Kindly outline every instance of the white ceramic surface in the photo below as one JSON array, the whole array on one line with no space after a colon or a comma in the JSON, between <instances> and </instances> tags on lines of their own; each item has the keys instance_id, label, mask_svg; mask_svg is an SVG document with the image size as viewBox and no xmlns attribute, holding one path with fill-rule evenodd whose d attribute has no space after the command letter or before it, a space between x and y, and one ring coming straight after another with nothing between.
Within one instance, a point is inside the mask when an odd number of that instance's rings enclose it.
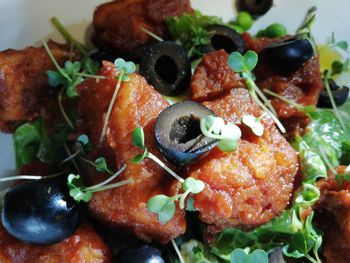
<instances>
[{"instance_id":1,"label":"white ceramic surface","mask_svg":"<svg viewBox=\"0 0 350 263\"><path fill-rule=\"evenodd\" d=\"M54 29L48 20L53 16L57 16L74 34L79 39L85 39L85 30L92 18L94 7L101 3L107 1L99 0L0 0L0 51L9 48L23 48L29 45L40 43L41 39L51 36ZM274 22L279 22L285 25L291 33L299 26L308 8L314 5L318 6L317 20L313 28L313 32L317 41L323 44L333 31L338 40L346 40L350 43L350 17L349 13L350 9L350 0L275 0L273 8L264 16L256 21L251 31L254 33L270 24ZM235 0L192 0L193 7L199 9L205 14L222 16L226 20L234 19L236 12L234 4ZM15 167L12 141L10 135L0 134L0 176L6 175L11 173ZM59 40L63 40L55 34L54 39Z\"/></svg>"}]
</instances>

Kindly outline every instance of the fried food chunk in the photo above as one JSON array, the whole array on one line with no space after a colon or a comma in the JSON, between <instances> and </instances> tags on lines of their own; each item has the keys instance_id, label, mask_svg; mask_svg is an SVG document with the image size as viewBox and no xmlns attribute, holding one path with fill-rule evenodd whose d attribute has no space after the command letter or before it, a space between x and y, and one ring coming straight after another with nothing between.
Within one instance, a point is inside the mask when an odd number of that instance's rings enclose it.
<instances>
[{"instance_id":1,"label":"fried food chunk","mask_svg":"<svg viewBox=\"0 0 350 263\"><path fill-rule=\"evenodd\" d=\"M330 174L328 178L318 181L317 184L321 192L320 198L316 206L315 220L320 228L324 231L323 250L323 255L325 259L325 262L336 263L344 263L349 261L350 253L350 182L343 181L343 186L339 185L333 174ZM344 174L346 167L341 166L336 169L339 174Z\"/></svg>"},{"instance_id":2,"label":"fried food chunk","mask_svg":"<svg viewBox=\"0 0 350 263\"><path fill-rule=\"evenodd\" d=\"M230 153L223 153L219 149L215 149L199 162L188 167L188 175L201 180L207 185L201 193L194 195L194 206L199 212L201 220L209 225L207 229L209 236L227 227L238 227L245 230L249 230L267 222L284 210L288 204L293 188L293 183L298 167L296 152L276 129L271 119L267 117L263 117L264 133L261 137L256 136L246 127L240 124L241 117L245 114L249 114L259 117L263 112L251 98L248 91L242 88L231 89L229 94L222 98L203 104L211 109L218 115L231 122L238 124L242 131L242 138L239 142L237 150Z\"/></svg>"},{"instance_id":3,"label":"fried food chunk","mask_svg":"<svg viewBox=\"0 0 350 263\"><path fill-rule=\"evenodd\" d=\"M239 75L235 75L233 71L229 67L227 62L228 60L228 54L224 50L220 50L205 54L202 59L200 63L196 69L192 77L190 86L192 94L192 100L199 101L211 100L235 87L244 87L241 81Z\"/></svg>"},{"instance_id":4,"label":"fried food chunk","mask_svg":"<svg viewBox=\"0 0 350 263\"><path fill-rule=\"evenodd\" d=\"M164 19L170 16L178 16L184 13L193 13L189 0L119 0L100 5L95 11L93 19L93 24L96 44L111 47L120 51L129 51L142 44L154 40L149 35L142 31L142 27L150 31L163 38L167 38L167 31Z\"/></svg>"},{"instance_id":5,"label":"fried food chunk","mask_svg":"<svg viewBox=\"0 0 350 263\"><path fill-rule=\"evenodd\" d=\"M145 79L139 75L132 73L130 81L123 82L118 94L110 117L106 139L104 143L105 152L109 152L109 159L115 158L112 162L115 167L120 167L124 164L128 165L124 172L118 177L118 181L133 178L134 182L121 187L106 191L95 193L89 204L89 209L92 215L104 223L122 230L126 230L147 241L155 240L164 243L184 233L186 228L184 211L178 209L172 219L165 224L159 222L156 214L151 213L147 208L147 201L155 195L162 194L171 196L177 193L178 188L171 176L151 160L145 160L139 164L130 163L131 159L142 152L132 144L131 134L135 127L144 127L146 145L150 152L162 158L155 145L153 128L155 120L159 113L167 107L168 103L152 86L148 85ZM108 78L97 83L88 80L78 88L81 99L80 111L82 117L87 124L87 132L94 143L98 142L104 119L116 82L114 65L110 63L104 63L104 67L100 73ZM101 174L93 174L95 181L101 178Z\"/></svg>"},{"instance_id":6,"label":"fried food chunk","mask_svg":"<svg viewBox=\"0 0 350 263\"><path fill-rule=\"evenodd\" d=\"M56 69L44 48L29 47L22 50L14 50L10 49L0 52L0 130L4 132L13 132L17 126L24 122L32 120L38 116L41 107L45 107L46 102L54 91L49 86L46 71ZM50 40L49 46L58 63L62 64L69 59L69 50L64 45L60 45Z\"/></svg>"},{"instance_id":7,"label":"fried food chunk","mask_svg":"<svg viewBox=\"0 0 350 263\"><path fill-rule=\"evenodd\" d=\"M307 106L310 105L316 105L321 91L323 87L318 57L314 57L305 63L304 63L302 67L295 71L287 74L283 74L274 69L267 60L261 59L258 64L255 71L256 77L256 82L260 89L268 89L293 101L301 105ZM309 121L305 113L301 112L294 107L276 98L271 98L271 102L276 110L278 117L286 127L290 136L292 136L298 133L302 133ZM264 48L276 42L281 40L281 38L254 38L246 33L242 35L248 49L256 51L260 56Z\"/></svg>"},{"instance_id":8,"label":"fried food chunk","mask_svg":"<svg viewBox=\"0 0 350 263\"><path fill-rule=\"evenodd\" d=\"M5 263L30 263L34 262L39 263L59 263L63 262L68 263L75 263L79 262L92 263L106 263L111 262L111 253L109 249L98 234L95 231L92 226L87 223L85 223L71 236L63 241L53 245L45 246L30 245L17 240L8 234L0 222L0 262Z\"/></svg>"}]
</instances>

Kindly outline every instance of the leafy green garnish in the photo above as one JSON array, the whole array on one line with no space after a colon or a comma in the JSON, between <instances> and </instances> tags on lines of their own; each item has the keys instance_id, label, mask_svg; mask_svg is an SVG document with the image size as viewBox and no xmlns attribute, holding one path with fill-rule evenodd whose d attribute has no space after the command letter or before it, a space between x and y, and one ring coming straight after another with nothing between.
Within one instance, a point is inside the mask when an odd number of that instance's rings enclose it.
<instances>
[{"instance_id":1,"label":"leafy green garnish","mask_svg":"<svg viewBox=\"0 0 350 263\"><path fill-rule=\"evenodd\" d=\"M230 123L225 124L224 120L220 117L216 117L212 115L204 116L200 121L200 128L202 133L207 137L217 139L219 140L218 146L221 151L228 152L232 151L237 149L237 144L242 134L240 129L236 124Z\"/></svg>"},{"instance_id":2,"label":"leafy green garnish","mask_svg":"<svg viewBox=\"0 0 350 263\"><path fill-rule=\"evenodd\" d=\"M100 142L102 142L106 134L109 120L117 95L121 86L122 81L129 81L130 79L129 75L133 73L135 71L136 67L134 63L130 61L128 62L121 58L119 58L114 61L115 66L118 71L117 79L118 79L115 89L108 107L106 115L104 121L104 123L102 131L100 138Z\"/></svg>"},{"instance_id":3,"label":"leafy green garnish","mask_svg":"<svg viewBox=\"0 0 350 263\"><path fill-rule=\"evenodd\" d=\"M149 199L147 203L147 207L150 212L155 213L158 215L158 219L161 224L165 224L167 222L174 216L176 208L175 203L176 198L174 197L170 197L163 195L156 195Z\"/></svg>"},{"instance_id":4,"label":"leafy green garnish","mask_svg":"<svg viewBox=\"0 0 350 263\"><path fill-rule=\"evenodd\" d=\"M331 36L326 44L327 47L332 48L339 48L346 52L349 52L348 47L349 49L349 45L348 42L344 40L338 41L336 40L334 32L332 32Z\"/></svg>"},{"instance_id":5,"label":"leafy green garnish","mask_svg":"<svg viewBox=\"0 0 350 263\"><path fill-rule=\"evenodd\" d=\"M193 239L181 244L181 253L185 261L185 262L198 263L218 263L218 259L213 255L209 252L208 248L202 243L196 240Z\"/></svg>"},{"instance_id":6,"label":"leafy green garnish","mask_svg":"<svg viewBox=\"0 0 350 263\"><path fill-rule=\"evenodd\" d=\"M281 132L285 133L285 129L281 123L275 115L277 115L273 107L269 101L256 85L253 78L252 70L256 67L258 60L258 56L256 52L249 50L243 55L238 52L234 52L229 55L228 62L229 67L236 73L240 73L241 77L243 78L252 98L274 121L281 131ZM261 103L260 99L263 101Z\"/></svg>"},{"instance_id":7,"label":"leafy green garnish","mask_svg":"<svg viewBox=\"0 0 350 263\"><path fill-rule=\"evenodd\" d=\"M331 68L331 76L335 75L340 74L343 72L349 71L350 62L350 58L348 58L343 62L337 60L332 63Z\"/></svg>"},{"instance_id":8,"label":"leafy green garnish","mask_svg":"<svg viewBox=\"0 0 350 263\"><path fill-rule=\"evenodd\" d=\"M58 132L54 131L49 134L46 131L43 119L40 118L35 121L31 123L26 123L18 127L15 132L13 137L14 141L16 160L16 164L17 168L21 168L23 166L28 164L33 161L38 160L42 162L49 163L54 163L58 161L59 157L58 152L62 149L65 142L68 131L66 127L62 127Z\"/></svg>"},{"instance_id":9,"label":"leafy green garnish","mask_svg":"<svg viewBox=\"0 0 350 263\"><path fill-rule=\"evenodd\" d=\"M95 166L97 171L100 172L106 172L110 174L111 175L113 175L113 173L109 167L108 166L105 158L104 157L100 157L95 160Z\"/></svg>"},{"instance_id":10,"label":"leafy green garnish","mask_svg":"<svg viewBox=\"0 0 350 263\"><path fill-rule=\"evenodd\" d=\"M242 116L242 123L249 127L256 136L262 136L264 132L264 127L262 123L261 124L261 119L266 115L264 114L256 119L256 117L252 115L247 114Z\"/></svg>"},{"instance_id":11,"label":"leafy green garnish","mask_svg":"<svg viewBox=\"0 0 350 263\"><path fill-rule=\"evenodd\" d=\"M257 249L252 252L253 253L248 254L242 249L236 249L232 252L231 257L231 263L267 263L269 262L267 253L263 250L261 249Z\"/></svg>"},{"instance_id":12,"label":"leafy green garnish","mask_svg":"<svg viewBox=\"0 0 350 263\"><path fill-rule=\"evenodd\" d=\"M82 178L79 174L75 175L76 174L70 174L67 179L67 184L70 191L70 195L74 200L78 202L82 201L85 202L89 202L93 196L93 193L107 190L126 185L134 182L133 178L115 183L111 184L107 184L120 175L125 169L127 165L124 165L120 170L107 179L100 183L92 186L87 187L84 183Z\"/></svg>"},{"instance_id":13,"label":"leafy green garnish","mask_svg":"<svg viewBox=\"0 0 350 263\"><path fill-rule=\"evenodd\" d=\"M224 24L221 18L213 16L208 16L202 15L199 11L195 11L193 15L189 14L185 14L181 16L175 17L170 17L166 19L166 24L169 31L171 35L175 40L180 42L188 52L189 57L202 55L201 47L210 43L211 33L206 30L205 28L210 25L219 24Z\"/></svg>"}]
</instances>

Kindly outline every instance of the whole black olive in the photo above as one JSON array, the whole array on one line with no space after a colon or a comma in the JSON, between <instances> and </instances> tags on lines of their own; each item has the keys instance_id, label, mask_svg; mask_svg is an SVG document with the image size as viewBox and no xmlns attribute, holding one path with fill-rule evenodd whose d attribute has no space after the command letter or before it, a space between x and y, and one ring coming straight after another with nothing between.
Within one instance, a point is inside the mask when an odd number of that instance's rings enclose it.
<instances>
[{"instance_id":1,"label":"whole black olive","mask_svg":"<svg viewBox=\"0 0 350 263\"><path fill-rule=\"evenodd\" d=\"M332 79L328 79L329 86L332 92L333 97L336 105L339 106L343 105L347 100L349 95L349 88L345 86L339 87ZM332 108L332 105L326 89L323 89L320 93L320 94L318 102L317 107L324 108Z\"/></svg>"},{"instance_id":2,"label":"whole black olive","mask_svg":"<svg viewBox=\"0 0 350 263\"><path fill-rule=\"evenodd\" d=\"M212 149L217 144L217 140L206 137L202 134L200 127L200 118L210 115L215 115L213 111L198 103L191 101L183 101L170 106L161 112L156 121L155 126L155 138L157 147L168 161L176 165L184 165L194 160L204 153Z\"/></svg>"},{"instance_id":3,"label":"whole black olive","mask_svg":"<svg viewBox=\"0 0 350 263\"><path fill-rule=\"evenodd\" d=\"M237 7L239 11L245 11L249 13L255 18L256 18L263 15L271 8L273 4L273 0L238 0L237 3Z\"/></svg>"},{"instance_id":4,"label":"whole black olive","mask_svg":"<svg viewBox=\"0 0 350 263\"><path fill-rule=\"evenodd\" d=\"M190 62L188 58L185 50L182 46L170 41L164 41L151 44L148 47L141 58L140 65L140 74L144 76L149 83L163 95L176 95L186 90L190 82L191 72Z\"/></svg>"},{"instance_id":5,"label":"whole black olive","mask_svg":"<svg viewBox=\"0 0 350 263\"><path fill-rule=\"evenodd\" d=\"M272 64L282 70L295 70L299 68L307 61L311 59L314 55L314 50L312 45L308 39L302 38L293 38L277 42L265 48L263 52L264 57Z\"/></svg>"},{"instance_id":6,"label":"whole black olive","mask_svg":"<svg viewBox=\"0 0 350 263\"><path fill-rule=\"evenodd\" d=\"M81 222L81 218L77 203L70 197L68 188L66 183L53 179L42 179L44 180L32 181L20 184L9 190L5 195L3 200L2 221L4 228L14 237L24 242L41 245L47 245L59 242L70 236L79 226Z\"/></svg>"},{"instance_id":7,"label":"whole black olive","mask_svg":"<svg viewBox=\"0 0 350 263\"><path fill-rule=\"evenodd\" d=\"M246 50L245 44L242 38L239 33L238 33L232 29L226 26L220 25L211 25L207 27L206 26L206 30L212 34L210 39L210 43L202 48L202 51L205 53L217 50L224 49L227 53L231 53L235 51L239 51L242 55Z\"/></svg>"},{"instance_id":8,"label":"whole black olive","mask_svg":"<svg viewBox=\"0 0 350 263\"><path fill-rule=\"evenodd\" d=\"M120 259L120 263L165 263L165 260L163 259L161 250L152 246L146 245L144 245L140 247L135 249L129 249L125 251L122 255Z\"/></svg>"}]
</instances>

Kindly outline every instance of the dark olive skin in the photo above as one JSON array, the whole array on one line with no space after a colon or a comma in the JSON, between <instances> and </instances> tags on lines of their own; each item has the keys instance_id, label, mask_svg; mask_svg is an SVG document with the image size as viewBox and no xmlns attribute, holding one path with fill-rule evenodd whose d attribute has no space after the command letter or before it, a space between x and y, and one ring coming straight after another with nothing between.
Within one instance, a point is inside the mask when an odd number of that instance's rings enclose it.
<instances>
[{"instance_id":1,"label":"dark olive skin","mask_svg":"<svg viewBox=\"0 0 350 263\"><path fill-rule=\"evenodd\" d=\"M278 42L277 42L269 46L263 50L263 54L264 58L277 68L288 71L291 70L296 70L302 66L306 62L311 59L314 55L314 50L312 45L308 39L302 38L293 38Z\"/></svg>"},{"instance_id":2,"label":"dark olive skin","mask_svg":"<svg viewBox=\"0 0 350 263\"><path fill-rule=\"evenodd\" d=\"M189 85L191 76L191 71L190 62L187 56L186 50L175 42L169 41L163 41L151 44L147 47L140 61L140 74L146 78L147 82L160 92L163 95L173 96L181 93L187 89Z\"/></svg>"},{"instance_id":3,"label":"dark olive skin","mask_svg":"<svg viewBox=\"0 0 350 263\"><path fill-rule=\"evenodd\" d=\"M210 115L215 115L213 111L198 103L193 101L183 101L170 106L161 112L156 121L155 126L155 139L157 147L168 161L175 165L182 166L197 159L201 155L215 147L217 140L205 137L200 130L200 118Z\"/></svg>"},{"instance_id":4,"label":"dark olive skin","mask_svg":"<svg viewBox=\"0 0 350 263\"><path fill-rule=\"evenodd\" d=\"M240 11L245 11L249 13L255 18L256 18L263 15L271 8L273 4L273 0L238 0L237 3L237 9Z\"/></svg>"},{"instance_id":5,"label":"dark olive skin","mask_svg":"<svg viewBox=\"0 0 350 263\"><path fill-rule=\"evenodd\" d=\"M233 53L231 52L237 51L242 54L245 53L246 49L245 44L242 38L239 33L228 27L223 25L211 25L207 27L206 26L206 30L212 34L210 39L210 43L202 48L203 53L211 52L217 50L223 49L228 53Z\"/></svg>"},{"instance_id":6,"label":"dark olive skin","mask_svg":"<svg viewBox=\"0 0 350 263\"><path fill-rule=\"evenodd\" d=\"M159 249L149 245L144 245L138 248L126 250L122 255L119 262L122 263L165 263L166 261L162 256L162 251Z\"/></svg>"},{"instance_id":7,"label":"dark olive skin","mask_svg":"<svg viewBox=\"0 0 350 263\"><path fill-rule=\"evenodd\" d=\"M81 218L80 211L77 204L69 195L69 191L65 181L62 182L57 179L42 179L44 180L32 181L20 184L9 190L5 195L3 200L2 221L4 227L9 234L21 241L38 245L50 245L61 241L69 237L81 225Z\"/></svg>"},{"instance_id":8,"label":"dark olive skin","mask_svg":"<svg viewBox=\"0 0 350 263\"><path fill-rule=\"evenodd\" d=\"M331 79L328 80L328 81L330 89L331 89L334 100L336 105L339 106L343 105L347 100L349 95L349 88L345 86L340 87ZM320 93L319 99L318 102L317 107L324 108L332 108L332 105L326 89L323 89Z\"/></svg>"}]
</instances>

